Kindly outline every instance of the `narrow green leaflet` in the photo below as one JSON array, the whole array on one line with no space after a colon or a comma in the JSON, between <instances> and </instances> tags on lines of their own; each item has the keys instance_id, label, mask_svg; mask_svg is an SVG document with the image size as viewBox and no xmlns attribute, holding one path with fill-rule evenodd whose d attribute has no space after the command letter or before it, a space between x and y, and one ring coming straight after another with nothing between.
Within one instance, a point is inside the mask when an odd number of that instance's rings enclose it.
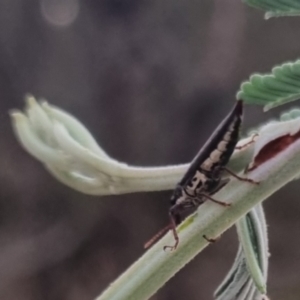
<instances>
[{"instance_id":1,"label":"narrow green leaflet","mask_svg":"<svg viewBox=\"0 0 300 300\"><path fill-rule=\"evenodd\" d=\"M264 105L264 110L266 111L270 109L292 101L300 99L300 60L293 62L285 63L280 66L274 67L271 74L262 75L260 74L255 74L250 77L249 81L243 82L237 94L237 99L242 99L245 103L252 104Z\"/></svg>"},{"instance_id":2,"label":"narrow green leaflet","mask_svg":"<svg viewBox=\"0 0 300 300\"><path fill-rule=\"evenodd\" d=\"M280 117L280 121L286 121L298 118L300 117L300 109L296 108L294 109L293 109L289 111L282 113Z\"/></svg>"},{"instance_id":3,"label":"narrow green leaflet","mask_svg":"<svg viewBox=\"0 0 300 300\"><path fill-rule=\"evenodd\" d=\"M242 1L250 6L266 11L265 18L267 19L272 17L289 16L299 16L300 14L300 2L297 0L244 0Z\"/></svg>"},{"instance_id":4,"label":"narrow green leaflet","mask_svg":"<svg viewBox=\"0 0 300 300\"><path fill-rule=\"evenodd\" d=\"M267 299L266 295L266 287L268 264L268 249L267 228L262 206L261 203L254 208L243 218L236 223L240 242L239 249L234 264L226 277L215 293L215 300L242 300L263 299Z\"/></svg>"}]
</instances>

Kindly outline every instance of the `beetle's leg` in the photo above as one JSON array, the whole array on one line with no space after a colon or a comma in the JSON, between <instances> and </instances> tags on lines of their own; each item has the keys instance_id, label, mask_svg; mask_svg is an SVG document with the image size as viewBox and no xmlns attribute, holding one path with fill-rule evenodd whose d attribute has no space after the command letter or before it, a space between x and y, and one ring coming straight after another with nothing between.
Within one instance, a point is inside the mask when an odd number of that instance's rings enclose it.
<instances>
[{"instance_id":1,"label":"beetle's leg","mask_svg":"<svg viewBox=\"0 0 300 300\"><path fill-rule=\"evenodd\" d=\"M206 198L211 201L220 205L227 207L231 206L231 204L229 203L223 202L215 199L206 194L202 193L200 193L196 196L198 196Z\"/></svg>"},{"instance_id":2,"label":"beetle's leg","mask_svg":"<svg viewBox=\"0 0 300 300\"><path fill-rule=\"evenodd\" d=\"M211 194L217 193L220 189L224 187L230 180L230 178L223 178L225 179L221 179L219 183L212 192Z\"/></svg>"},{"instance_id":3,"label":"beetle's leg","mask_svg":"<svg viewBox=\"0 0 300 300\"><path fill-rule=\"evenodd\" d=\"M249 146L253 143L255 142L255 138L260 135L257 133L256 133L252 135L251 140L243 145L239 146L236 146L235 149L237 150L241 150L248 147Z\"/></svg>"},{"instance_id":4,"label":"beetle's leg","mask_svg":"<svg viewBox=\"0 0 300 300\"><path fill-rule=\"evenodd\" d=\"M185 209L197 206L198 205L192 201L196 199L195 197L190 197L192 198L187 198L183 201L180 203L176 204L171 207L169 211L170 223L169 228L172 230L175 242L176 243L172 246L164 246L163 250L169 249L172 251L176 249L178 245L179 241L179 238L177 233L176 226L181 223L181 214L180 216L181 211L185 210Z\"/></svg>"},{"instance_id":5,"label":"beetle's leg","mask_svg":"<svg viewBox=\"0 0 300 300\"><path fill-rule=\"evenodd\" d=\"M215 199L208 195L209 194L199 192L199 193L196 194L196 197L203 202L204 201L200 198L202 197L207 199L211 201L221 205L224 206L230 206L230 204L228 203L223 202ZM210 192L210 196L212 194L215 194L217 192L227 184L230 180L229 178L225 178L221 180L220 181L216 187Z\"/></svg>"},{"instance_id":6,"label":"beetle's leg","mask_svg":"<svg viewBox=\"0 0 300 300\"><path fill-rule=\"evenodd\" d=\"M177 206L176 204L172 206L169 211L170 221L170 229L172 230L175 242L176 243L172 246L164 246L163 250L169 249L172 251L176 249L178 245L179 241L179 239L176 228L177 223L179 223L179 212L180 212L182 208L182 204L178 204Z\"/></svg>"},{"instance_id":7,"label":"beetle's leg","mask_svg":"<svg viewBox=\"0 0 300 300\"><path fill-rule=\"evenodd\" d=\"M203 237L206 241L210 243L214 243L218 241L219 240L221 236L219 236L216 238L209 238L205 235L203 235Z\"/></svg>"},{"instance_id":8,"label":"beetle's leg","mask_svg":"<svg viewBox=\"0 0 300 300\"><path fill-rule=\"evenodd\" d=\"M145 242L144 248L146 249L153 245L159 238L169 230L171 229L172 230L175 241L175 242L174 246L164 246L163 250L169 249L172 251L176 249L177 247L179 242L179 238L177 233L176 226L177 225L181 222L179 211L182 209L182 205L173 205L170 209L169 213L170 219L170 224L161 230L146 243Z\"/></svg>"},{"instance_id":9,"label":"beetle's leg","mask_svg":"<svg viewBox=\"0 0 300 300\"><path fill-rule=\"evenodd\" d=\"M218 241L221 237L220 235L217 237L213 239L214 238L210 238L208 237L204 234L203 233L202 237L211 244L212 244Z\"/></svg>"},{"instance_id":10,"label":"beetle's leg","mask_svg":"<svg viewBox=\"0 0 300 300\"><path fill-rule=\"evenodd\" d=\"M240 176L236 174L232 171L226 167L223 167L223 171L224 170L230 174L232 176L241 181L247 182L258 185L260 183L249 178L244 177L240 177Z\"/></svg>"}]
</instances>

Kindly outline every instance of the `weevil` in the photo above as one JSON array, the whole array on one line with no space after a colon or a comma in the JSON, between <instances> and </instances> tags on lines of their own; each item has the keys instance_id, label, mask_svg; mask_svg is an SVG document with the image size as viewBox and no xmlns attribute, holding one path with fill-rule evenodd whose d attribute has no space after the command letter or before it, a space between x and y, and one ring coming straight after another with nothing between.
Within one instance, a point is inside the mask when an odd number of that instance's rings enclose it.
<instances>
[{"instance_id":1,"label":"weevil","mask_svg":"<svg viewBox=\"0 0 300 300\"><path fill-rule=\"evenodd\" d=\"M163 234L171 228L175 241L174 246L165 246L164 249L169 249L173 250L177 248L179 242L179 238L175 227L182 222L182 213L188 209L197 207L208 200L224 206L230 206L230 204L217 200L211 197L229 182L230 178L224 178L223 173L226 172L240 180L256 183L250 179L240 177L225 167L234 151L239 138L239 134L242 122L243 112L243 102L239 99L231 111L219 125L201 149L193 160L185 174L176 187L171 197L171 206L169 210L170 224L151 239L145 246L146 249Z\"/></svg>"}]
</instances>

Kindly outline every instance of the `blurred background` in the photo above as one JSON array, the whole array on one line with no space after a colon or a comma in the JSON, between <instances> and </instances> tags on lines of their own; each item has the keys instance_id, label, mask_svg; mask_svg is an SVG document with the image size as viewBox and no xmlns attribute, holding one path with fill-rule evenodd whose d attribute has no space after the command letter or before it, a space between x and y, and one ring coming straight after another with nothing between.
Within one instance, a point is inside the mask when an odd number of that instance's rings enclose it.
<instances>
[{"instance_id":1,"label":"blurred background","mask_svg":"<svg viewBox=\"0 0 300 300\"><path fill-rule=\"evenodd\" d=\"M54 179L40 164L21 148L13 134L8 112L12 108L23 109L25 92L44 98L79 118L90 130L109 155L117 159L131 164L152 166L189 162L231 107L240 84L254 72L269 72L274 65L298 58L300 53L300 18L281 18L264 21L262 12L246 6L241 1L223 0L188 1L184 0L25 0L0 0L0 121L1 127L0 164L0 300L31 300L91 300L139 257L144 253L143 244L167 223L170 192L144 193L102 197L88 196L72 190ZM269 226L271 256L269 278L269 294L272 299L299 300L300 286L300 224L299 181L290 184L269 199L264 205ZM187 299L191 300L212 299L212 294L232 264L237 248L236 232L234 227L215 244L207 248L173 278L151 299L160 300ZM244 131L264 121L278 116L282 108L263 114L261 107L246 107Z\"/></svg>"}]
</instances>

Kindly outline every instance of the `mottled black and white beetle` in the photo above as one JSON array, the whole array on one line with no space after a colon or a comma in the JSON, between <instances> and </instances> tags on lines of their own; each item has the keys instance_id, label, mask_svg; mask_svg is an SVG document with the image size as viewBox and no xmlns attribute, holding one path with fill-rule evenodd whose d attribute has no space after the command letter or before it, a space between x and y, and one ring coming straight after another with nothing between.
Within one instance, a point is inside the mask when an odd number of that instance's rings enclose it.
<instances>
[{"instance_id":1,"label":"mottled black and white beetle","mask_svg":"<svg viewBox=\"0 0 300 300\"><path fill-rule=\"evenodd\" d=\"M165 246L164 249L168 248L173 250L177 247L179 240L176 229L176 225L180 224L182 220L182 214L186 209L198 207L207 199L224 206L231 206L229 204L216 200L210 196L221 189L231 179L227 178L222 178L222 174L226 171L233 176L241 180L256 183L249 178L241 178L226 168L226 166L231 156L234 151L239 138L239 134L242 121L243 111L243 101L238 100L232 110L220 124L199 152L192 162L186 173L176 187L171 197L171 207L169 211L170 219L170 225L165 228L152 238L145 246L147 249L156 240L170 228L173 232L175 242L174 246Z\"/></svg>"}]
</instances>

